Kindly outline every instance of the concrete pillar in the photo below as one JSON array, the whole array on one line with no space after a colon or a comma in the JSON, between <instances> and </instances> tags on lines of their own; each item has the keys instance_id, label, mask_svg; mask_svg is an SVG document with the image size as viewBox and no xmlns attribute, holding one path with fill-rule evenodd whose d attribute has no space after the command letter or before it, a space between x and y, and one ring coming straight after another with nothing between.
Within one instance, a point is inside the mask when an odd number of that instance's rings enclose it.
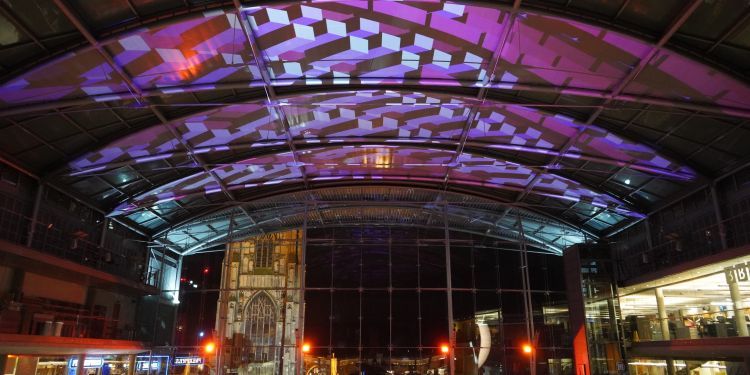
<instances>
[{"instance_id":1,"label":"concrete pillar","mask_svg":"<svg viewBox=\"0 0 750 375\"><path fill-rule=\"evenodd\" d=\"M85 365L86 354L79 354L78 357L78 361L76 369L76 375L84 375L85 373L85 369L84 365Z\"/></svg>"},{"instance_id":2,"label":"concrete pillar","mask_svg":"<svg viewBox=\"0 0 750 375\"><path fill-rule=\"evenodd\" d=\"M668 318L665 305L664 299L663 288L655 288L655 293L657 305L658 317L661 329L663 340L670 340L670 334Z\"/></svg>"},{"instance_id":3,"label":"concrete pillar","mask_svg":"<svg viewBox=\"0 0 750 375\"><path fill-rule=\"evenodd\" d=\"M745 307L742 299L742 295L736 278L731 278L727 276L727 282L729 286L731 299L733 303L735 324L738 336L744 337L749 336L747 324L745 318L746 314L744 309Z\"/></svg>"},{"instance_id":4,"label":"concrete pillar","mask_svg":"<svg viewBox=\"0 0 750 375\"><path fill-rule=\"evenodd\" d=\"M131 354L129 355L128 356L128 364L127 375L133 375L135 374L136 366L136 356L135 354Z\"/></svg>"}]
</instances>

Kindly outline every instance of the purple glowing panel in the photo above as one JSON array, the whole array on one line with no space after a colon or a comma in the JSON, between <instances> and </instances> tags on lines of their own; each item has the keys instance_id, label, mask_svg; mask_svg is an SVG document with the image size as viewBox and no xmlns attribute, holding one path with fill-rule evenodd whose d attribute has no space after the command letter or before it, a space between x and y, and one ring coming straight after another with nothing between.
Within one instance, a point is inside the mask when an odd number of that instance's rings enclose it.
<instances>
[{"instance_id":1,"label":"purple glowing panel","mask_svg":"<svg viewBox=\"0 0 750 375\"><path fill-rule=\"evenodd\" d=\"M171 123L181 138L177 141L164 126L159 125L128 136L72 162L69 167L75 174L116 167L123 163L136 163L170 157L177 152L185 152L180 143L187 143L196 153L275 146L285 143L285 132L280 122L274 119L279 110L285 113L294 140L301 144L338 145L361 141L410 143L456 145L474 102L445 95L383 90L361 90L314 94L280 100L278 108L267 108L263 102L231 105L190 116ZM469 130L467 145L516 152L556 155L572 136L578 139L561 157L628 167L635 170L680 179L694 179L693 171L661 156L651 148L624 139L593 125L585 125L559 115L552 115L533 108L486 102L478 108L478 115Z\"/></svg>"},{"instance_id":2,"label":"purple glowing panel","mask_svg":"<svg viewBox=\"0 0 750 375\"><path fill-rule=\"evenodd\" d=\"M152 89L167 93L180 92L172 86L190 86L186 90L211 88L217 83L236 82L251 83L261 78L251 53L249 45L235 14L220 11L198 15L194 18L125 35L104 43L104 48L140 89L148 90ZM133 97L131 93L118 75L96 50L89 48L74 53L70 53L30 71L0 86L0 104L5 106L24 103L89 97L98 101L108 101Z\"/></svg>"},{"instance_id":3,"label":"purple glowing panel","mask_svg":"<svg viewBox=\"0 0 750 375\"><path fill-rule=\"evenodd\" d=\"M290 124L293 137L324 142L332 138L373 137L399 139L448 140L459 139L471 108L465 101L448 95L376 90L363 90L317 94L287 102L282 107Z\"/></svg>"},{"instance_id":4,"label":"purple glowing panel","mask_svg":"<svg viewBox=\"0 0 750 375\"><path fill-rule=\"evenodd\" d=\"M41 66L3 84L0 88L0 105L7 106L31 102L51 101L94 96L99 97L103 100L113 100L131 97L126 85L99 54L96 50L89 48L73 53L69 53L50 64Z\"/></svg>"},{"instance_id":5,"label":"purple glowing panel","mask_svg":"<svg viewBox=\"0 0 750 375\"><path fill-rule=\"evenodd\" d=\"M639 60L650 49L647 44L619 34L571 20L525 12L520 12L502 53L502 58L495 73L495 77L505 83L537 84L603 90L611 89Z\"/></svg>"},{"instance_id":6,"label":"purple glowing panel","mask_svg":"<svg viewBox=\"0 0 750 375\"><path fill-rule=\"evenodd\" d=\"M584 201L600 207L616 207L618 213L638 215L622 207L623 203L612 197L591 190L574 181L549 173L538 171L519 165L462 153L457 165L450 164L455 156L454 151L381 145L363 146L326 147L300 151L297 163L290 152L253 158L229 165L217 167L213 171L230 190L256 187L295 181L300 182L302 167L310 181L346 181L367 180L422 181L442 184L445 174L451 169L451 183L460 185L479 186L522 191L538 173L541 177L531 193L575 202ZM113 214L120 214L133 209L194 194L207 194L220 192L219 184L209 173L201 172L150 191L117 208Z\"/></svg>"},{"instance_id":7,"label":"purple glowing panel","mask_svg":"<svg viewBox=\"0 0 750 375\"><path fill-rule=\"evenodd\" d=\"M624 91L626 94L641 95L684 101L692 101L717 104L729 107L750 107L750 87L745 84L726 75L676 53L662 49L654 57L647 66Z\"/></svg>"},{"instance_id":8,"label":"purple glowing panel","mask_svg":"<svg viewBox=\"0 0 750 375\"><path fill-rule=\"evenodd\" d=\"M527 12L521 12L502 52L502 57L493 76L500 87L512 88L514 84L526 84L610 91L624 79L628 74L652 48L651 44L613 31L564 18ZM685 102L696 102L741 108L750 108L750 87L742 82L705 65L673 52L661 49L650 61L646 68L625 88L624 93Z\"/></svg>"},{"instance_id":9,"label":"purple glowing panel","mask_svg":"<svg viewBox=\"0 0 750 375\"><path fill-rule=\"evenodd\" d=\"M269 65L273 79L314 83L316 79L332 78L349 79L371 79L374 83L380 79L428 79L461 82L473 84L485 78L489 61L499 42L502 21L507 14L497 9L437 1L349 1L324 2L249 8L246 12Z\"/></svg>"},{"instance_id":10,"label":"purple glowing panel","mask_svg":"<svg viewBox=\"0 0 750 375\"><path fill-rule=\"evenodd\" d=\"M498 48L508 11L486 6L437 1L361 1L347 0L250 7L241 14L248 19L269 70L272 85L364 84L414 84L448 86L487 86L511 89L520 84L567 89L566 93L588 95L605 94L617 86L652 48L650 43L599 27L563 18L526 11L520 12L497 62L490 61ZM106 49L142 89L149 92L164 93L211 89L222 82L256 86L263 83L245 37L234 14L219 11L117 37L105 43ZM46 101L89 97L93 100L114 100L132 97L126 87L95 51L88 49L63 56L0 86L0 106ZM744 83L673 52L661 50L624 91L625 99L636 100L641 96L743 109L750 109L750 88Z\"/></svg>"},{"instance_id":11,"label":"purple glowing panel","mask_svg":"<svg viewBox=\"0 0 750 375\"><path fill-rule=\"evenodd\" d=\"M534 170L522 165L464 153L458 159L459 165L450 172L451 180L480 182L484 185L495 185L517 190L523 191L536 175L540 176L530 193L566 200L573 202L586 202L599 207L619 207L615 210L620 213L629 215L633 213L623 207L623 202L606 194L596 192L575 181L549 173L538 170Z\"/></svg>"},{"instance_id":12,"label":"purple glowing panel","mask_svg":"<svg viewBox=\"0 0 750 375\"><path fill-rule=\"evenodd\" d=\"M252 52L235 13L218 11L209 13L186 21L148 29L135 34L131 34L108 43L106 47L118 65L122 67L141 89L150 89L189 85L206 85L229 82L249 82L260 78L260 74L253 62Z\"/></svg>"},{"instance_id":13,"label":"purple glowing panel","mask_svg":"<svg viewBox=\"0 0 750 375\"><path fill-rule=\"evenodd\" d=\"M246 160L213 168L212 170L220 180L233 189L264 185L269 185L287 180L298 180L302 177L291 153L280 153ZM156 204L161 202L172 201L192 194L210 194L220 192L221 188L218 182L208 173L202 172L162 185L117 207L112 214L117 215L127 212L133 208Z\"/></svg>"},{"instance_id":14,"label":"purple glowing panel","mask_svg":"<svg viewBox=\"0 0 750 375\"><path fill-rule=\"evenodd\" d=\"M572 137L578 140L561 156L565 158L580 159L623 166L653 174L659 174L680 179L692 179L696 174L690 169L663 157L650 147L624 139L597 126L583 124L561 115L554 115L529 107L492 104L480 108L476 119L469 131L468 140L489 143L488 147L496 149L552 155L556 155Z\"/></svg>"},{"instance_id":15,"label":"purple glowing panel","mask_svg":"<svg viewBox=\"0 0 750 375\"><path fill-rule=\"evenodd\" d=\"M175 139L171 132L163 125L154 126L121 138L99 150L87 154L73 161L69 166L74 173L80 173L93 169L111 168L120 163L135 163L171 157L175 152L186 152L180 143L185 142L197 153L225 150L228 146L241 144L250 147L254 142L284 140L284 127L269 113L268 108L261 102L222 107L188 117L170 124L180 136L181 140Z\"/></svg>"}]
</instances>

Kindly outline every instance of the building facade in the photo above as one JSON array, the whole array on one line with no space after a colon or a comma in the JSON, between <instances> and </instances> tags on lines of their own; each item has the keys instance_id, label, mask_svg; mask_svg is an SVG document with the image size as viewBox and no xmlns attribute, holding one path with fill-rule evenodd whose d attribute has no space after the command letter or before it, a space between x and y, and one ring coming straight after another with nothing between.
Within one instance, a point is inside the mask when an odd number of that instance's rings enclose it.
<instances>
[{"instance_id":1,"label":"building facade","mask_svg":"<svg viewBox=\"0 0 750 375\"><path fill-rule=\"evenodd\" d=\"M224 271L219 302L216 331L221 340L224 367L240 374L269 375L277 373L279 368L283 368L285 373L294 373L298 362L296 347L301 318L300 303L301 260L302 238L299 229L249 238L229 244L224 263Z\"/></svg>"}]
</instances>

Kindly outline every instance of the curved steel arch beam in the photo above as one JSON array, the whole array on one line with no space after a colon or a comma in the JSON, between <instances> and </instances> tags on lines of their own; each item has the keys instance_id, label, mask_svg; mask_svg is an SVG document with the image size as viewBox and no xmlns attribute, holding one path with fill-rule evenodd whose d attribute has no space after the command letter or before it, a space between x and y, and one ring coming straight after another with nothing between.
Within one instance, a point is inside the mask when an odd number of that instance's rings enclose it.
<instances>
[{"instance_id":1,"label":"curved steel arch beam","mask_svg":"<svg viewBox=\"0 0 750 375\"><path fill-rule=\"evenodd\" d=\"M218 234L202 242L187 249L181 255L189 255L204 247L215 245L217 240L233 236L228 230L227 232ZM380 206L387 209L399 208L403 210L412 211L422 214L432 214L439 213L443 214L443 211L430 209L422 207L418 207L398 205L390 206ZM537 243L537 245L548 249L557 255L561 255L563 249L550 243L544 239L538 238L532 235L525 235L525 237L530 239ZM362 208L358 206L342 205L344 206L327 207L318 209L315 214L319 214L322 212L334 212L354 208ZM496 224L490 221L476 220L486 225L491 228L499 228L520 235L519 231L510 227ZM279 221L276 217L262 221L257 221L256 223L237 230L241 231L260 227L267 223ZM286 211L283 213L286 218L298 216L304 212L305 205L298 205L295 210ZM449 211L447 216L468 219L476 219L468 216ZM499 235L490 236L490 237L496 237L512 241L518 241L518 239ZM318 227L327 227L330 225L322 222ZM295 223L288 226L281 226L284 228L296 227ZM380 222L374 221L371 223L376 223L387 224L389 221ZM464 228L458 228L454 227L450 229L462 231ZM330 224L341 226L342 222ZM396 226L407 225L411 225L398 223ZM270 232L277 231L273 226ZM265 227L263 231L269 231ZM361 224L361 220L356 223ZM476 234L481 232L474 231Z\"/></svg>"},{"instance_id":2,"label":"curved steel arch beam","mask_svg":"<svg viewBox=\"0 0 750 375\"><path fill-rule=\"evenodd\" d=\"M506 241L519 241L516 239L508 238L486 233L473 231L461 228L452 228L451 231L466 233ZM241 241L250 237L264 234L275 233L300 228L297 226L290 226L274 231L267 231L263 233L249 233L243 234L241 238L235 241ZM322 226L313 224L308 224L308 229L334 228L341 227L352 227L356 224L335 224ZM199 254L203 251L222 244L225 242L216 242L210 245L204 245L193 250L189 255L194 255ZM444 229L443 225L416 225L412 224L408 225L398 225L401 227L431 229ZM378 222L361 222L357 224L383 227L394 226ZM550 251L540 250L538 251L528 251L531 253L547 254L562 255L554 251ZM509 251L521 251L513 249L498 249ZM530 244L533 248L538 248L538 245Z\"/></svg>"},{"instance_id":3,"label":"curved steel arch beam","mask_svg":"<svg viewBox=\"0 0 750 375\"><path fill-rule=\"evenodd\" d=\"M72 174L77 175L93 171L100 173L104 170L133 164L143 160L154 160L179 155L185 155L200 154L217 149L250 149L260 146L270 146L277 145L278 141L260 141L252 144L242 144L219 147L215 146L198 148L191 147L191 151L178 151L165 154L145 156L141 159L133 159L126 161L98 165ZM648 173L653 173L665 175L680 179L688 179L692 177L677 171L663 170L637 163L626 162L614 159L608 159L597 156L590 156L577 153L562 156L566 158L589 160L600 163L610 164L619 167L624 167ZM544 149L511 145L494 144L480 140L467 142L469 148L500 149L506 149L533 154L534 153L552 155L558 154L559 150L555 149ZM365 143L375 143L379 140L391 142L383 146L402 143L406 146L419 147L428 147L434 143L425 144L417 142L413 139L408 138L400 139L391 139L358 137L353 140L352 144ZM580 125L589 126L615 135L635 144L640 143L620 134L615 130L595 125ZM169 122L172 126L193 116L198 116L202 113L208 113L216 108L212 108L208 110L188 115L179 119L174 119ZM653 149L655 154L677 164L681 164L675 157L670 157L657 149L647 146ZM309 144L307 139L295 139L294 144L303 147L313 147L324 143ZM342 144L349 139L342 137L330 137L327 141L345 141L337 144ZM486 157L497 159L497 157L480 150L477 154ZM456 145L455 140L436 140L448 145ZM493 101L488 101L490 106L507 106ZM541 115L549 116L553 114L545 111L536 111ZM505 160L513 161L522 164L526 164L518 160L513 160L504 156ZM164 125L160 123L146 129L157 128ZM562 177L571 178L562 173L556 173ZM262 152L257 155L267 155L271 153ZM297 95L291 95L287 97L296 99ZM593 191L598 190L591 186L587 187ZM523 104L513 104L522 107L528 107ZM466 102L471 102L472 98L466 98ZM97 145L98 150L102 149L101 145ZM432 91L424 91L428 94ZM57 173L62 172L59 168Z\"/></svg>"},{"instance_id":4,"label":"curved steel arch beam","mask_svg":"<svg viewBox=\"0 0 750 375\"><path fill-rule=\"evenodd\" d=\"M522 212L526 211L532 214L545 218L551 222L559 223L572 229L581 231L586 236L593 238L598 238L598 235L588 230L568 221L564 218L552 216L546 212L540 211L533 207L500 199L496 195L490 194L485 194L474 189L465 189L455 187L449 187L448 191L453 194L464 195L482 199L505 206L514 208ZM279 190L258 195L248 200L229 205L223 205L213 210L196 214L184 219L180 222L156 232L152 237L160 237L171 230L177 229L189 223L200 219L207 216L219 214L222 210L230 210L240 205L256 202L260 202L269 198L282 196L307 191L304 187L298 185ZM427 191L436 195L443 192L442 187L438 187L422 184L412 184L407 186L390 183L373 184L372 181L361 181L360 184L354 185L349 181L345 184L340 182L320 184L309 189L310 192L357 187L381 187L385 186L397 189L417 189L421 191Z\"/></svg>"},{"instance_id":5,"label":"curved steel arch beam","mask_svg":"<svg viewBox=\"0 0 750 375\"><path fill-rule=\"evenodd\" d=\"M516 157L505 155L501 156L490 152L497 147L485 147L490 145L476 142L467 142L464 153L494 160L500 162L507 162L520 165L530 170L536 174L547 174L556 176L576 182L595 193L611 195L629 205L632 204L623 200L627 198L618 196L605 191L600 191L597 187L581 181L561 170L550 167L529 166L527 162ZM317 143L313 144L306 143L302 139L298 145L298 151L325 148L337 148L337 146L384 147L401 147L419 149L440 149L447 152L455 152L455 141L447 141L443 144L439 143L420 143L405 141L394 141L387 143L379 143L374 139L364 139L356 142ZM280 150L269 148L252 156L254 158L259 158L287 153L287 150ZM611 160L606 163L614 166L630 168L636 171L640 169L629 163ZM235 161L210 165L214 168L242 164ZM128 165L135 165L131 163L117 163L108 167L113 169ZM679 179L686 179L686 177L672 172L664 171L668 175L675 176ZM86 177L86 171L79 173L74 173L73 176ZM104 171L94 168L91 173L100 174ZM583 157L576 160L592 160L594 159ZM637 211L641 211L642 207L631 207ZM228 146L229 150L241 149L245 147L234 148ZM557 150L548 150L547 154L557 152ZM201 166L194 166L196 170L201 170ZM186 177L197 176L200 172ZM170 153L171 157L179 153ZM157 158L149 157L149 159L155 160ZM602 162L600 158L595 161Z\"/></svg>"},{"instance_id":6,"label":"curved steel arch beam","mask_svg":"<svg viewBox=\"0 0 750 375\"><path fill-rule=\"evenodd\" d=\"M501 158L491 155L485 157L494 162L508 162L513 165L519 165L539 176L549 176L577 183L595 195L591 198L598 196L606 197L601 203L589 202L594 205L607 208L615 202L624 208L620 211L627 214L639 212L634 208L607 193L576 180L567 178L557 173ZM139 199L139 197L130 198L131 203L125 203L116 208L114 212L130 213L135 209L143 206L165 201L178 199L187 196L204 195L210 191L205 190L207 184L192 189L174 193L171 197L163 196L159 198L159 193L154 190L145 194L151 196L141 198L142 202L133 203L133 199ZM295 182L294 176L287 180L269 180L247 183L228 184L223 179L223 184L228 191ZM459 180L451 178L452 183L470 186L484 186L503 190L524 191L524 188L504 183L500 184L495 183L465 180ZM431 181L435 179L427 175L419 176L406 176L384 175L374 177L380 179L390 179L414 181L422 180ZM580 201L573 197L533 190L528 193L573 201ZM319 176L306 179L312 182L339 179L334 176ZM199 172L171 183L199 178L207 172ZM274 152L267 155L257 155L252 158L258 158L288 154L289 150L282 152ZM322 152L342 149L340 147L332 146L314 148ZM358 179L353 176L342 176L340 179L348 181ZM369 146L389 148L393 146L387 145L371 145ZM164 184L159 189L169 189L168 184ZM409 147L409 149L423 150L425 148ZM394 149L408 149L405 147L401 148L397 147ZM374 178L371 176L362 178L369 179ZM220 168L213 168L214 173ZM603 205L608 200L614 201ZM378 169L372 168L373 173ZM615 206L614 211L619 211ZM585 202L586 198L581 197ZM454 151L445 151L449 153ZM195 181L193 185L199 182Z\"/></svg>"},{"instance_id":7,"label":"curved steel arch beam","mask_svg":"<svg viewBox=\"0 0 750 375\"><path fill-rule=\"evenodd\" d=\"M360 145L377 144L385 146L407 146L421 148L444 148L448 151L454 150L459 141L450 139L410 138L394 138L358 136L354 137L336 137L316 138L317 142L311 142L307 139L293 139L294 144L301 150L329 145ZM279 140L261 140L251 144L240 143L217 146L193 147L192 152L182 151L154 154L140 158L134 158L124 161L97 165L69 173L72 176L85 176L89 173L101 174L121 167L136 165L146 160L151 161L167 159L182 156L188 157L193 154L203 154L217 151L243 151L255 149L271 149L279 144ZM574 152L568 152L561 157L565 159L584 160L619 167L624 167L647 174L654 174L661 175L679 180L690 180L696 177L692 174L660 168L650 167L645 165L614 159ZM466 149L475 151L469 153L491 157L487 151L497 150L518 152L522 154L555 156L560 150L531 146L521 146L477 140L478 141L465 141ZM69 168L61 167L45 176L47 178L69 172ZM259 152L257 156L269 155L273 153ZM667 156L655 150L658 155L667 158ZM229 165L233 162L217 163L223 165ZM666 159L678 163L673 157ZM518 160L511 157L508 161Z\"/></svg>"},{"instance_id":8,"label":"curved steel arch beam","mask_svg":"<svg viewBox=\"0 0 750 375\"><path fill-rule=\"evenodd\" d=\"M135 158L121 162L93 165L97 172L139 162L139 160L154 160L174 156L197 154L225 148L246 149L274 145L276 141L258 141L251 144L241 144L204 147L192 147L188 150L179 150L162 154L148 154L141 159ZM644 163L632 163L614 159L569 151L561 157L568 159L589 160L595 162L609 164L619 167L626 167L648 173L659 174L681 179L690 179L694 177L705 179L704 174L690 175L680 172L648 165ZM596 124L584 124L582 120L567 117L577 126L588 127L609 133L627 142L646 146L658 155L671 163L684 166L694 172L702 169L693 163L685 163L672 151L636 139L633 135L627 134L614 127ZM125 139L138 133L164 125L162 121L158 121L152 125L133 131L118 134L83 150L43 176L47 178L68 171L72 162L114 143L118 140ZM513 107L530 108L538 116L556 116L555 112L535 108L536 106L526 103L506 103L491 99L480 102L473 96L451 92L450 96L462 100L467 108L474 106L493 108ZM557 155L559 150L507 144L493 144L488 141L474 140L467 142L467 145L534 154ZM379 90L309 90L299 94L289 94L279 97L280 100L291 101L297 98L304 98L310 95L339 94L349 92L369 92ZM174 127L185 121L217 110L216 105L200 111L169 120L169 126ZM446 93L429 89L420 91L406 90L384 90L405 94L446 95ZM227 108L232 106L265 104L265 100L260 98L255 101L247 100L218 107ZM292 140L295 145L305 145L309 140L296 138ZM290 105L311 105L308 100L298 103L293 101ZM436 105L452 108L457 104L443 103ZM326 137L330 140L345 140L345 137ZM404 138L403 142L413 141L413 138ZM447 144L453 140L438 140ZM378 139L361 137L365 143L369 139ZM434 141L425 137L424 141ZM275 106L282 105L278 101Z\"/></svg>"},{"instance_id":9,"label":"curved steel arch beam","mask_svg":"<svg viewBox=\"0 0 750 375\"><path fill-rule=\"evenodd\" d=\"M496 216L502 216L502 212L481 208L461 206L461 203L447 202L436 204L432 201L428 202L400 201L316 201L317 208L311 211L313 215L319 215L319 211L337 209L357 209L368 208L372 209L389 208L400 208L405 207L410 209L435 211L434 207L447 204L451 209L451 213L464 218L469 219L473 222L478 222L490 227L499 227L509 230L515 230L515 220L510 226L497 224L497 221L488 221L472 215L474 213L480 214L484 217L494 218ZM305 202L296 202L268 209L261 208L253 210L248 210L258 222L256 224L277 220L291 212L296 214L300 206L306 206ZM529 213L517 208L515 216L522 216L525 223L532 223L541 228L547 228L551 230L585 236L584 232L576 228L564 225L560 221L544 220L530 217ZM208 219L197 221L192 221L188 224L163 232L162 237L178 232L196 234L190 229L196 226L205 226L214 225L227 220L227 217L231 216L234 208L229 208L223 212Z\"/></svg>"}]
</instances>

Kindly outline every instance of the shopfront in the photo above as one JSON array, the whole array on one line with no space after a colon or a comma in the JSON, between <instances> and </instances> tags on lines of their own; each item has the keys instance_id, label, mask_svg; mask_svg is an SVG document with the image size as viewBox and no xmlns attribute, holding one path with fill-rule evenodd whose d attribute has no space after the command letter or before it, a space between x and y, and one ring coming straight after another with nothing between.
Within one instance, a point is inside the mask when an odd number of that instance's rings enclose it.
<instances>
[{"instance_id":1,"label":"shopfront","mask_svg":"<svg viewBox=\"0 0 750 375\"><path fill-rule=\"evenodd\" d=\"M632 342L731 337L746 337L750 328L750 280L748 269L750 257L744 257L706 266L647 283L619 289L619 301L624 324L625 339Z\"/></svg>"},{"instance_id":2,"label":"shopfront","mask_svg":"<svg viewBox=\"0 0 750 375\"><path fill-rule=\"evenodd\" d=\"M640 284L618 288L618 297L622 321L622 335L626 348L634 348L633 352L646 353L646 358L629 357L628 364L630 374L680 374L701 375L746 374L743 355L713 357L690 349L700 347L698 340L714 345L727 341L744 343L750 329L750 255L698 267ZM673 351L680 346L687 349L669 360L659 355L650 356L649 350L642 350L646 346L650 348L669 347ZM659 344L666 341L672 341L669 345ZM667 372L669 365L673 367Z\"/></svg>"}]
</instances>

